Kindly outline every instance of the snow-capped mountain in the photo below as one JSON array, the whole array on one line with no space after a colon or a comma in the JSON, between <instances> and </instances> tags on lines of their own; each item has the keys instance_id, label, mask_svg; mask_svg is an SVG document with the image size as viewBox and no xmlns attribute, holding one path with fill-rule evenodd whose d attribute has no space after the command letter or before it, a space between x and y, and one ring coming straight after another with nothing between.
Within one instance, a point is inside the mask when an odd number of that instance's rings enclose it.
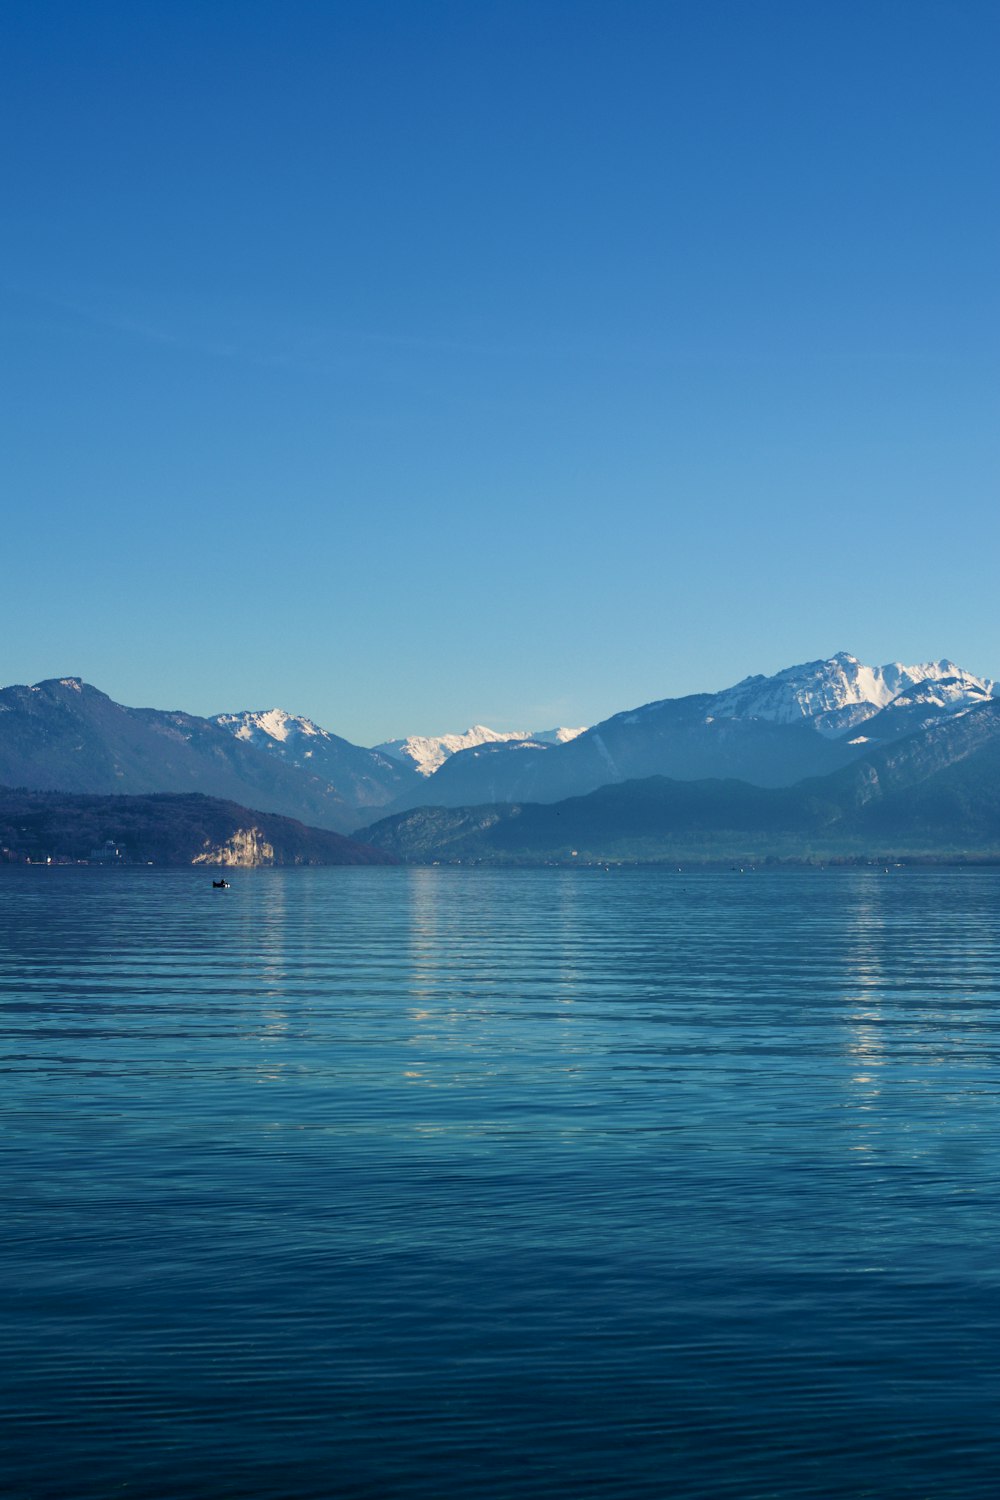
<instances>
[{"instance_id":1,"label":"snow-capped mountain","mask_svg":"<svg viewBox=\"0 0 1000 1500\"><path fill-rule=\"evenodd\" d=\"M357 773L371 753L354 749L354 757L344 757L336 777L306 761L305 768L282 756L266 753L211 720L177 710L167 711L123 706L79 678L67 677L0 689L0 785L96 795L136 795L196 792L243 807L276 813L338 832L350 832L407 785L402 766L389 764L379 798L371 797L369 783Z\"/></svg>"},{"instance_id":2,"label":"snow-capped mountain","mask_svg":"<svg viewBox=\"0 0 1000 1500\"><path fill-rule=\"evenodd\" d=\"M314 739L331 741L337 739L305 717L291 715L279 707L267 710L216 715L215 721L238 739L261 748L273 749L274 744L294 746L303 758L310 758L315 748L299 742Z\"/></svg>"},{"instance_id":3,"label":"snow-capped mountain","mask_svg":"<svg viewBox=\"0 0 1000 1500\"><path fill-rule=\"evenodd\" d=\"M795 786L766 789L743 781L706 779L688 783L659 776L631 780L547 805L537 802L514 806L425 806L384 818L365 831L365 840L403 860L503 864L542 864L617 860L698 863L709 860L749 864L763 858L791 858L886 859L916 854L922 861L936 852L952 860L972 857L995 863L1000 845L1000 698L992 698L958 715L946 715L928 730L862 753L840 770ZM771 726L779 733L798 733L795 726ZM818 745L832 748L820 736L811 735Z\"/></svg>"},{"instance_id":4,"label":"snow-capped mountain","mask_svg":"<svg viewBox=\"0 0 1000 1500\"><path fill-rule=\"evenodd\" d=\"M280 708L225 713L215 716L214 723L229 733L234 739L330 782L359 810L380 808L406 790L414 778L411 768L381 753L358 746L322 728L309 719L291 714Z\"/></svg>"},{"instance_id":5,"label":"snow-capped mountain","mask_svg":"<svg viewBox=\"0 0 1000 1500\"><path fill-rule=\"evenodd\" d=\"M469 806L507 802L553 802L626 780L662 776L685 782L727 778L773 789L836 771L865 756L966 724L969 733L998 709L1000 688L948 660L912 665L867 666L845 652L789 668L770 677L754 676L720 692L665 699L617 714L586 730L555 729L528 736L476 726L461 735L414 737L367 750L281 708L221 714L211 720L177 711L127 708L73 676L0 690L0 784L94 794L194 791L343 832L352 832L387 812L428 805Z\"/></svg>"},{"instance_id":6,"label":"snow-capped mountain","mask_svg":"<svg viewBox=\"0 0 1000 1500\"><path fill-rule=\"evenodd\" d=\"M912 703L912 690L919 689L919 701L929 707L956 711L995 696L996 684L967 672L948 659L909 666L896 662L878 667L867 666L848 653L841 652L828 659L792 666L770 677L756 674L713 696L711 712L715 718L742 719L753 718L788 724L811 718L819 732L835 739L905 694Z\"/></svg>"},{"instance_id":7,"label":"snow-capped mountain","mask_svg":"<svg viewBox=\"0 0 1000 1500\"><path fill-rule=\"evenodd\" d=\"M806 777L821 776L846 765L876 744L886 744L987 704L997 691L992 680L977 677L948 660L909 666L897 662L874 668L843 652L828 659L799 664L771 676L752 676L721 692L661 700L610 717L564 744L544 748L528 744L484 744L449 758L423 786L404 793L391 807L394 812L423 803L452 806L507 802L551 802L588 793L603 785L656 775L687 781L729 777L765 787L789 786Z\"/></svg>"},{"instance_id":8,"label":"snow-capped mountain","mask_svg":"<svg viewBox=\"0 0 1000 1500\"><path fill-rule=\"evenodd\" d=\"M415 736L384 742L374 748L375 752L387 755L398 761L411 762L422 777L432 776L446 760L459 752L490 744L529 742L538 745L558 745L567 743L584 732L586 726L575 728L562 727L537 732L523 731L496 731L482 725L473 725L463 733L431 737Z\"/></svg>"}]
</instances>

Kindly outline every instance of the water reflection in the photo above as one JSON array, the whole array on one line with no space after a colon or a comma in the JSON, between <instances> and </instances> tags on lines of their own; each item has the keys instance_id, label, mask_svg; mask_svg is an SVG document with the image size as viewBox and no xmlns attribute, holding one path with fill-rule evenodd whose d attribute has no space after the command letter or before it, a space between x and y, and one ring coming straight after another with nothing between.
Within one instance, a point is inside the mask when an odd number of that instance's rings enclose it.
<instances>
[{"instance_id":1,"label":"water reflection","mask_svg":"<svg viewBox=\"0 0 1000 1500\"><path fill-rule=\"evenodd\" d=\"M995 1182L1000 1169L1000 879L992 875L761 874L743 879L652 873L359 870L236 875L222 902L191 875L80 872L62 884L0 879L8 1211L1 1248L10 1493L98 1500L120 1488L151 1497L389 1495L401 1500L632 1497L879 1495L991 1494L1000 1455L994 1428L1000 1310Z\"/></svg>"}]
</instances>

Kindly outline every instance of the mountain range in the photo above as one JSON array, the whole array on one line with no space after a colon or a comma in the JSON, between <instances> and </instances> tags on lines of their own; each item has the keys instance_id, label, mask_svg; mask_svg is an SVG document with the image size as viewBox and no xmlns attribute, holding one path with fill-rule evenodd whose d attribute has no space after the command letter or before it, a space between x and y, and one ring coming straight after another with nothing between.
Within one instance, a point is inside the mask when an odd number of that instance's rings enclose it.
<instances>
[{"instance_id":1,"label":"mountain range","mask_svg":"<svg viewBox=\"0 0 1000 1500\"><path fill-rule=\"evenodd\" d=\"M280 734L282 719L264 715L279 733L251 733L243 715L225 716L225 723L177 711L125 707L78 678L70 677L0 690L0 785L95 794L200 793L287 816L311 825L347 834L419 780L415 770L323 731Z\"/></svg>"},{"instance_id":2,"label":"mountain range","mask_svg":"<svg viewBox=\"0 0 1000 1500\"><path fill-rule=\"evenodd\" d=\"M496 731L482 725L474 725L462 733L432 737L414 736L384 742L375 747L376 751L405 762L410 762L424 778L433 775L447 759L459 752L489 744L528 742L538 745L554 745L566 743L583 733L586 727L572 728L564 727L540 731Z\"/></svg>"},{"instance_id":3,"label":"mountain range","mask_svg":"<svg viewBox=\"0 0 1000 1500\"><path fill-rule=\"evenodd\" d=\"M676 780L661 776L630 780L550 804L495 804L464 808L422 807L381 820L359 835L365 842L410 862L560 863L622 861L686 862L893 858L1000 858L1000 699L992 699L923 731L871 749L855 762L825 776L805 779L789 787L763 787L733 779Z\"/></svg>"},{"instance_id":4,"label":"mountain range","mask_svg":"<svg viewBox=\"0 0 1000 1500\"><path fill-rule=\"evenodd\" d=\"M660 700L617 714L557 747L533 743L487 744L452 756L424 786L404 789L388 810L395 812L425 804L460 806L508 802L552 802L593 791L602 786L657 774L680 780L733 777L764 787L788 786L806 777L826 774L852 762L874 744L891 742L990 700L996 684L967 672L948 660L908 667L898 663L872 669L845 652L831 658L795 666L771 677L753 676L722 692Z\"/></svg>"},{"instance_id":5,"label":"mountain range","mask_svg":"<svg viewBox=\"0 0 1000 1500\"><path fill-rule=\"evenodd\" d=\"M752 676L720 692L663 699L621 712L585 730L557 729L526 735L477 725L459 735L411 736L366 749L283 709L233 711L206 718L175 710L124 707L75 676L0 689L0 785L86 794L201 793L347 835L421 808L457 809L458 821L438 818L436 828L459 827L472 809L493 808L492 828L517 818L523 831L526 806L556 804L655 777L682 784L736 782L757 790L779 791L870 763L874 754L911 741L932 743L935 733L957 746L963 721L986 723L998 700L995 682L975 676L947 659L918 665L867 666L846 652L766 676ZM380 826L377 838L404 857L398 823L395 834ZM677 795L693 808L709 794L691 792ZM631 792L604 801L624 813ZM418 836L412 817L408 825L423 848L431 823Z\"/></svg>"}]
</instances>

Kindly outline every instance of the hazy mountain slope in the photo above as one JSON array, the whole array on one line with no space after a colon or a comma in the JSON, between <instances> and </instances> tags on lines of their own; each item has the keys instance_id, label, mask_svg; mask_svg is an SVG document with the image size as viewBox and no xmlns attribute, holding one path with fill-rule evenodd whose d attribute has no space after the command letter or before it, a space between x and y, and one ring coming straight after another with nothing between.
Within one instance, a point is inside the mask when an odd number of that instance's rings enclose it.
<instances>
[{"instance_id":1,"label":"hazy mountain slope","mask_svg":"<svg viewBox=\"0 0 1000 1500\"><path fill-rule=\"evenodd\" d=\"M0 788L0 847L3 859L87 858L108 840L122 846L127 860L138 863L247 867L299 865L391 864L390 856L329 831L308 827L292 819L253 810L203 795L91 796Z\"/></svg>"},{"instance_id":2,"label":"hazy mountain slope","mask_svg":"<svg viewBox=\"0 0 1000 1500\"><path fill-rule=\"evenodd\" d=\"M859 753L855 747L819 736L809 722L777 723L761 720L715 720L711 714L711 695L695 695L616 715L563 746L489 746L458 754L445 763L424 788L415 789L393 804L393 811L422 802L450 806L484 802L560 800L568 795L581 795L603 785L658 774L682 780L734 776L762 785L779 786L845 765Z\"/></svg>"},{"instance_id":3,"label":"hazy mountain slope","mask_svg":"<svg viewBox=\"0 0 1000 1500\"><path fill-rule=\"evenodd\" d=\"M183 713L124 707L79 679L67 678L0 690L0 784L86 793L198 792L298 818L318 826L348 832L361 821L352 798L320 776L291 765L240 740L210 720Z\"/></svg>"},{"instance_id":4,"label":"hazy mountain slope","mask_svg":"<svg viewBox=\"0 0 1000 1500\"><path fill-rule=\"evenodd\" d=\"M855 816L866 828L927 828L937 830L942 837L954 833L970 838L990 829L994 806L1000 806L1000 699L993 699L960 715L949 717L894 743L873 747L856 763L828 778L803 783L799 790L828 797L840 808L846 821Z\"/></svg>"},{"instance_id":5,"label":"hazy mountain slope","mask_svg":"<svg viewBox=\"0 0 1000 1500\"><path fill-rule=\"evenodd\" d=\"M587 795L547 805L508 804L461 808L428 807L388 818L363 831L365 839L405 859L563 859L575 857L596 859L745 858L825 856L902 851L1000 851L1000 702L996 700L892 746L877 749L846 769L785 788L764 788L733 780L680 781L657 777L606 786Z\"/></svg>"}]
</instances>

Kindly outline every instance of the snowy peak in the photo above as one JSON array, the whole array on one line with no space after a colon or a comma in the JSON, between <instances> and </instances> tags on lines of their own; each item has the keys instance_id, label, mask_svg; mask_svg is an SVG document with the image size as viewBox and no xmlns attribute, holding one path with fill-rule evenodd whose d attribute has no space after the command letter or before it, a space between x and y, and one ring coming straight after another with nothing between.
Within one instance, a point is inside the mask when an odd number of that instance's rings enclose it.
<instances>
[{"instance_id":1,"label":"snowy peak","mask_svg":"<svg viewBox=\"0 0 1000 1500\"><path fill-rule=\"evenodd\" d=\"M993 683L970 678L963 674L935 680L926 680L896 696L887 707L891 709L917 707L926 707L946 709L971 707L994 696Z\"/></svg>"},{"instance_id":2,"label":"snowy peak","mask_svg":"<svg viewBox=\"0 0 1000 1500\"><path fill-rule=\"evenodd\" d=\"M306 718L291 715L278 707L268 710L216 715L214 722L228 730L238 739L259 747L267 748L268 741L284 744L304 736L330 738L329 734Z\"/></svg>"},{"instance_id":3,"label":"snowy peak","mask_svg":"<svg viewBox=\"0 0 1000 1500\"><path fill-rule=\"evenodd\" d=\"M556 745L566 743L583 733L584 728L559 728L533 733L529 731L496 731L484 725L473 725L463 733L429 737L415 736L389 741L376 746L375 750L400 761L409 762L424 778L433 775L445 761L455 754L490 744L530 741L541 745Z\"/></svg>"},{"instance_id":4,"label":"snowy peak","mask_svg":"<svg viewBox=\"0 0 1000 1500\"><path fill-rule=\"evenodd\" d=\"M521 731L499 732L482 725L473 725L462 734L448 734L441 736L411 736L382 743L373 748L400 761L410 761L422 776L430 776L449 758L460 751L491 743L522 740L529 736Z\"/></svg>"},{"instance_id":5,"label":"snowy peak","mask_svg":"<svg viewBox=\"0 0 1000 1500\"><path fill-rule=\"evenodd\" d=\"M332 767L343 754L351 755L359 768L367 762L378 774L387 770L398 777L398 765L383 755L353 745L305 717L292 715L279 708L266 710L219 714L212 721L241 741L319 773L321 766Z\"/></svg>"},{"instance_id":6,"label":"snowy peak","mask_svg":"<svg viewBox=\"0 0 1000 1500\"><path fill-rule=\"evenodd\" d=\"M473 725L463 733L431 737L416 736L385 742L364 753L382 765L395 764L426 777L432 775L444 761L460 751L503 742L530 741L544 745L564 744L583 732L582 728L556 728L533 734L528 731L500 732L483 725ZM241 741L294 760L296 764L313 761L316 756L324 754L324 746L345 745L345 741L306 718L290 714L278 707L267 710L220 714L213 721Z\"/></svg>"},{"instance_id":7,"label":"snowy peak","mask_svg":"<svg viewBox=\"0 0 1000 1500\"><path fill-rule=\"evenodd\" d=\"M813 720L818 731L835 738L905 695L918 690L927 706L953 710L974 705L993 695L996 684L968 673L949 660L908 666L897 662L878 667L867 666L848 653L842 652L828 659L796 665L769 677L751 676L713 698L710 711L715 718L753 718L788 724L804 719Z\"/></svg>"},{"instance_id":8,"label":"snowy peak","mask_svg":"<svg viewBox=\"0 0 1000 1500\"><path fill-rule=\"evenodd\" d=\"M308 773L315 785L329 785L358 811L381 808L399 794L402 788L415 779L411 768L365 748L354 745L305 717L293 715L279 708L218 714L212 722L243 745L267 757Z\"/></svg>"}]
</instances>

